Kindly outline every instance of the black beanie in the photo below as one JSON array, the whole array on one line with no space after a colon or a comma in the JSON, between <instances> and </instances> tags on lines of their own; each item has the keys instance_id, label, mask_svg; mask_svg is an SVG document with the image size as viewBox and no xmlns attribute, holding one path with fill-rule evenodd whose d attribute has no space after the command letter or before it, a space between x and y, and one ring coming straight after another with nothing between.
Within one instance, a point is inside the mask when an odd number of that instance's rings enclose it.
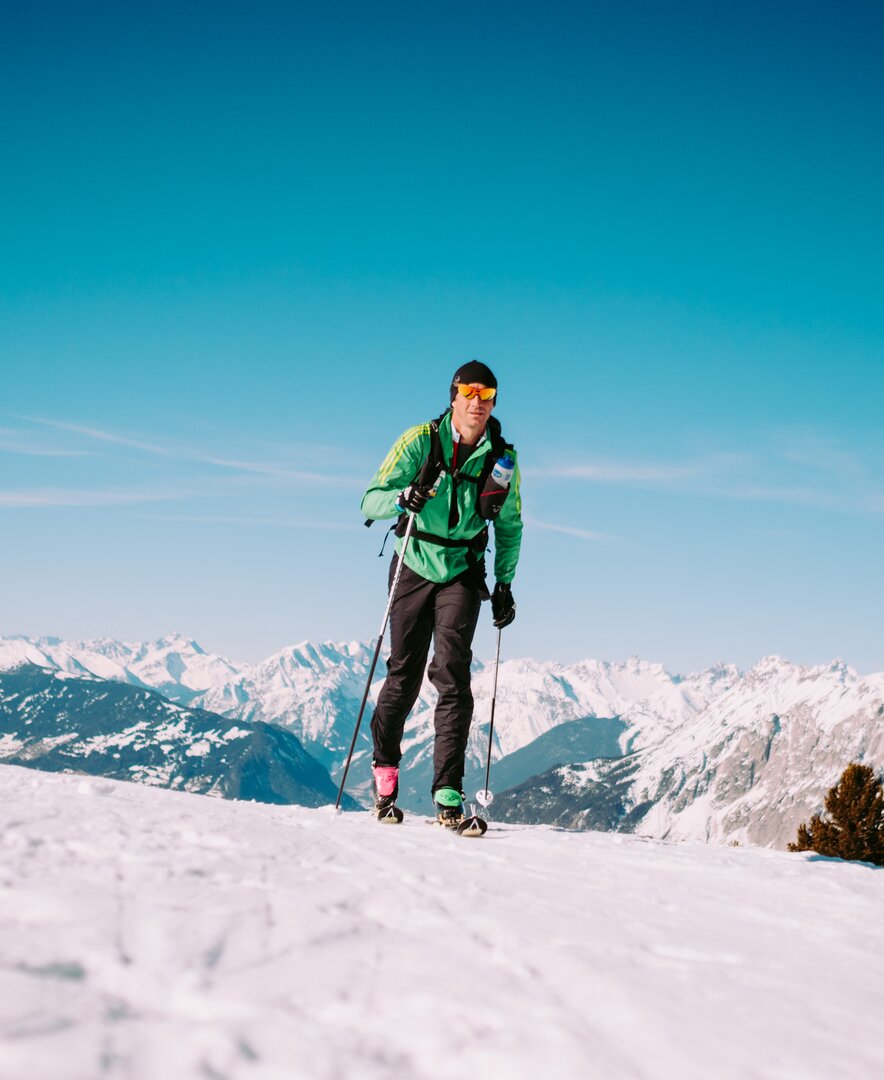
<instances>
[{"instance_id":1,"label":"black beanie","mask_svg":"<svg viewBox=\"0 0 884 1080\"><path fill-rule=\"evenodd\" d=\"M453 375L450 390L450 401L453 402L457 392L457 386L462 383L479 383L487 387L497 388L497 381L492 371L483 363L477 360L473 360L463 364Z\"/></svg>"}]
</instances>

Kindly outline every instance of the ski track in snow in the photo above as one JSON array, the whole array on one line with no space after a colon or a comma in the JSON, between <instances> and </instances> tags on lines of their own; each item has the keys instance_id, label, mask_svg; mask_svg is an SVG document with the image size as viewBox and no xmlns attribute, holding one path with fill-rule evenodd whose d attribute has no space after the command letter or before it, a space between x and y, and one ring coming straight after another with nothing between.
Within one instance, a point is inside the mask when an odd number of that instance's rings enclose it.
<instances>
[{"instance_id":1,"label":"ski track in snow","mask_svg":"<svg viewBox=\"0 0 884 1080\"><path fill-rule=\"evenodd\" d=\"M232 802L98 779L44 774L5 765L0 772L0 1073L4 1080L94 1080L98 1078L236 1080L434 1080L439 1076L627 1080L801 1080L884 1077L881 1004L884 999L884 870L773 851L678 845L611 834L562 832L542 827L493 827L482 841L463 840L410 816L402 827L378 826L369 815Z\"/></svg>"}]
</instances>

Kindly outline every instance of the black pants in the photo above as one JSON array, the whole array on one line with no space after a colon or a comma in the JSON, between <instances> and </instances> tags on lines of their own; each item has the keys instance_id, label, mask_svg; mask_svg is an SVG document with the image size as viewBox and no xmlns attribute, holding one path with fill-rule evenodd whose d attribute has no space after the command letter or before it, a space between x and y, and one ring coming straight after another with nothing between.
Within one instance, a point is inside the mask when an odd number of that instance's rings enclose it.
<instances>
[{"instance_id":1,"label":"black pants","mask_svg":"<svg viewBox=\"0 0 884 1080\"><path fill-rule=\"evenodd\" d=\"M381 690L371 724L374 746L374 762L397 767L401 757L401 740L406 719L418 697L432 637L436 648L427 674L439 694L434 717L435 735L433 792L446 785L461 790L467 741L473 712L473 699L470 687L471 647L484 591L474 581L461 579L445 584L433 583L404 566L390 613L391 645L387 677ZM395 556L390 573L391 582L396 569Z\"/></svg>"}]
</instances>

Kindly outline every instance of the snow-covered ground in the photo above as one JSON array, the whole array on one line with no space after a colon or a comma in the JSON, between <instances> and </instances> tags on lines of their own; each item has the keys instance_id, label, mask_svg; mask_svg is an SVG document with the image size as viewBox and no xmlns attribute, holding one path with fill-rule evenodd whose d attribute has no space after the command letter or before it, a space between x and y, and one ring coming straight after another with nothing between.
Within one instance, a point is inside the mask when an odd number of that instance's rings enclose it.
<instances>
[{"instance_id":1,"label":"snow-covered ground","mask_svg":"<svg viewBox=\"0 0 884 1080\"><path fill-rule=\"evenodd\" d=\"M773 851L670 844L614 834L557 832L543 827L499 827L477 842L455 837L411 816L401 828L378 826L368 815L229 802L138 785L0 767L0 1076L5 1080L92 1080L96 1078L270 1080L386 1080L592 1078L600 1080L869 1079L884 1076L881 1012L884 993L884 870Z\"/></svg>"}]
</instances>

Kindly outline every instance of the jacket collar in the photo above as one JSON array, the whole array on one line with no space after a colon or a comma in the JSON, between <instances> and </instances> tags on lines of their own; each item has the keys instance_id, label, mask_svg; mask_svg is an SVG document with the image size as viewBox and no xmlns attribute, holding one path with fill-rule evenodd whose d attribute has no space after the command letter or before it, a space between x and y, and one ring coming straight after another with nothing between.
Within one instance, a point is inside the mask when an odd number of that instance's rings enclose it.
<instances>
[{"instance_id":1,"label":"jacket collar","mask_svg":"<svg viewBox=\"0 0 884 1080\"><path fill-rule=\"evenodd\" d=\"M440 425L440 434L444 437L445 441L443 441L449 460L453 449L453 443L460 440L460 434L453 425L453 414L450 408L444 416ZM487 425L486 429L476 446L474 454L485 451L490 444Z\"/></svg>"}]
</instances>

